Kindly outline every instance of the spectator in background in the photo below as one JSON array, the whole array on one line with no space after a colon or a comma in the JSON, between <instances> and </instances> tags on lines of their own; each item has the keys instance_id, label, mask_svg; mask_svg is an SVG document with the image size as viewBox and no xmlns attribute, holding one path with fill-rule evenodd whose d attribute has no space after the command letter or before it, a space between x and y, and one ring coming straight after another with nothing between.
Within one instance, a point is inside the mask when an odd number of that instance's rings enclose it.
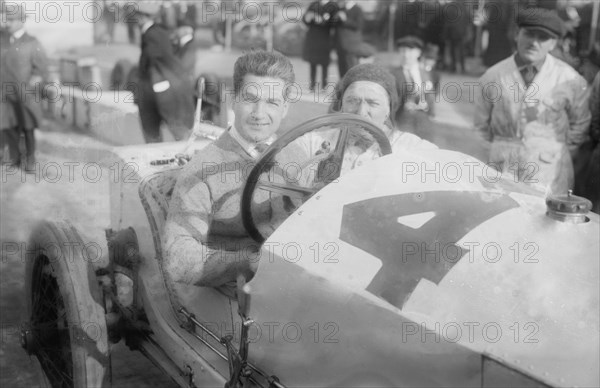
<instances>
[{"instance_id":1,"label":"spectator in background","mask_svg":"<svg viewBox=\"0 0 600 388\"><path fill-rule=\"evenodd\" d=\"M331 37L333 22L333 18L338 8L336 3L332 1L322 0L312 2L304 14L302 20L308 26L308 30L305 39L302 57L310 64L310 80L309 89L312 91L319 88L316 83L317 71L317 66L321 67L321 83L320 88L326 88L328 80L328 67L330 63L331 41Z\"/></svg>"},{"instance_id":2,"label":"spectator in background","mask_svg":"<svg viewBox=\"0 0 600 388\"><path fill-rule=\"evenodd\" d=\"M425 27L423 32L425 45L424 51L428 58L431 59L431 65L435 67L438 62L442 68L444 64L445 44L444 29L445 19L442 11L440 13L439 3L436 1L429 1L424 4Z\"/></svg>"},{"instance_id":3,"label":"spectator in background","mask_svg":"<svg viewBox=\"0 0 600 388\"><path fill-rule=\"evenodd\" d=\"M136 17L136 10L137 6L136 3L131 2L127 2L123 7L123 22L126 26L128 39L129 44L137 44L138 40L137 35L138 27Z\"/></svg>"},{"instance_id":4,"label":"spectator in background","mask_svg":"<svg viewBox=\"0 0 600 388\"><path fill-rule=\"evenodd\" d=\"M475 126L491 144L489 162L503 172L513 173L519 180L532 184L542 184L547 191L561 194L573 187L574 175L572 159L577 153L580 145L586 141L590 115L588 104L588 93L586 81L571 67L560 60L548 55L564 32L563 22L554 11L532 8L520 12L517 19L519 30L517 37L517 53L492 67L479 80L480 89L476 95Z\"/></svg>"},{"instance_id":5,"label":"spectator in background","mask_svg":"<svg viewBox=\"0 0 600 388\"><path fill-rule=\"evenodd\" d=\"M177 21L178 17L176 8L173 0L162 0L160 7L160 18L161 24L165 27L170 31L173 31L177 26Z\"/></svg>"},{"instance_id":6,"label":"spectator in background","mask_svg":"<svg viewBox=\"0 0 600 388\"><path fill-rule=\"evenodd\" d=\"M3 130L3 134L8 145L10 157L9 163L15 166L21 166L23 161L19 146L19 141L22 133L24 135L26 156L24 162L24 168L26 172L35 172L35 145L34 130L42 125L42 107L41 99L44 79L46 78L48 62L44 49L36 38L28 34L25 29L25 20L26 16L22 7L19 5L10 11L5 7L1 7L4 14L0 16L5 24L6 35L0 48L1 74L0 82L3 92L2 98L12 105L14 116L12 121L9 116L2 119L7 121L5 125L17 124L11 128ZM4 106L2 110L6 110L9 106Z\"/></svg>"},{"instance_id":7,"label":"spectator in background","mask_svg":"<svg viewBox=\"0 0 600 388\"><path fill-rule=\"evenodd\" d=\"M394 38L396 42L400 38L407 36L415 36L421 39L424 39L424 26L425 28L424 19L422 14L423 6L423 2L421 1L400 0L397 6L394 21Z\"/></svg>"},{"instance_id":8,"label":"spectator in background","mask_svg":"<svg viewBox=\"0 0 600 388\"><path fill-rule=\"evenodd\" d=\"M361 49L363 48L362 31L364 23L364 16L362 10L356 1L338 0L339 9L334 17L334 22L336 29L336 50L338 58L338 67L340 79L345 75L347 71L358 63L359 56L368 56L367 53L362 54Z\"/></svg>"},{"instance_id":9,"label":"spectator in background","mask_svg":"<svg viewBox=\"0 0 600 388\"><path fill-rule=\"evenodd\" d=\"M197 27L197 10L195 2L179 1L175 3L176 14L177 16L177 22L178 26L186 25L191 27L195 30Z\"/></svg>"},{"instance_id":10,"label":"spectator in background","mask_svg":"<svg viewBox=\"0 0 600 388\"><path fill-rule=\"evenodd\" d=\"M0 162L2 165L7 164L14 164L11 161L14 156L14 149L6 147L9 143L11 136L8 132L14 132L18 123L13 106L8 99L8 88L2 86L0 105ZM0 29L0 47L8 47L10 35L2 29ZM4 65L0 66L0 80L4 80L8 78L4 73L6 70Z\"/></svg>"},{"instance_id":11,"label":"spectator in background","mask_svg":"<svg viewBox=\"0 0 600 388\"><path fill-rule=\"evenodd\" d=\"M465 73L465 43L470 39L469 34L470 30L469 28L471 23L470 16L463 0L451 1L444 5L443 10L444 20L443 35L447 41L445 45L450 51L452 62L449 69L453 72Z\"/></svg>"},{"instance_id":12,"label":"spectator in background","mask_svg":"<svg viewBox=\"0 0 600 388\"><path fill-rule=\"evenodd\" d=\"M483 56L483 63L486 67L490 67L511 55L514 51L514 26L513 6L512 1L494 0L485 3L484 12L485 16L483 21L484 27L489 33L488 45Z\"/></svg>"},{"instance_id":13,"label":"spectator in background","mask_svg":"<svg viewBox=\"0 0 600 388\"><path fill-rule=\"evenodd\" d=\"M106 41L110 43L114 42L114 34L115 26L118 20L119 10L119 5L116 1L110 0L103 0L103 7L102 16L104 20L106 28Z\"/></svg>"},{"instance_id":14,"label":"spectator in background","mask_svg":"<svg viewBox=\"0 0 600 388\"><path fill-rule=\"evenodd\" d=\"M181 25L174 31L174 52L181 62L184 68L185 74L189 76L191 81L194 81L196 71L197 53L199 48L195 39L194 38L194 27L187 25Z\"/></svg>"},{"instance_id":15,"label":"spectator in background","mask_svg":"<svg viewBox=\"0 0 600 388\"><path fill-rule=\"evenodd\" d=\"M397 41L398 54L400 66L390 69L396 80L399 96L399 108L396 113L395 117L401 128L413 133L419 133L419 124L421 116L434 116L435 100L436 90L439 83L439 75L433 70L427 71L420 60L424 46L423 41L417 37L411 36L405 36Z\"/></svg>"},{"instance_id":16,"label":"spectator in background","mask_svg":"<svg viewBox=\"0 0 600 388\"><path fill-rule=\"evenodd\" d=\"M139 63L139 84L137 100L144 137L147 142L161 142L160 124L165 122L176 140L186 139L193 125L194 113L194 102L192 84L178 58L174 55L169 33L166 28L154 22L154 18L159 11L159 7L157 3L143 2L138 4L137 15L137 20L141 30L141 53Z\"/></svg>"},{"instance_id":17,"label":"spectator in background","mask_svg":"<svg viewBox=\"0 0 600 388\"><path fill-rule=\"evenodd\" d=\"M584 182L584 190L581 194L592 201L593 205L592 211L596 213L600 214L600 73L597 73L593 82L590 100L591 119L590 130L590 136L594 146L593 151L588 164L587 175Z\"/></svg>"}]
</instances>

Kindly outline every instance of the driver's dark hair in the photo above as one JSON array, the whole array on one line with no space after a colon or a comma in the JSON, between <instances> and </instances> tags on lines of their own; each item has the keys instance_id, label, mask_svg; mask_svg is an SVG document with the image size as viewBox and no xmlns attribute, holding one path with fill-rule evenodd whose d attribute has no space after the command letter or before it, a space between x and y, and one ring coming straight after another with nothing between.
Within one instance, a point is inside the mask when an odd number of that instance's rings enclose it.
<instances>
[{"instance_id":1,"label":"driver's dark hair","mask_svg":"<svg viewBox=\"0 0 600 388\"><path fill-rule=\"evenodd\" d=\"M234 73L233 77L234 87L234 92L237 97L242 88L245 75L250 74L257 76L264 77L278 78L283 80L287 86L295 82L295 75L293 66L289 59L281 53L275 51L269 52L262 50L253 50L243 55L236 60L234 67ZM286 88L286 98L290 88Z\"/></svg>"}]
</instances>

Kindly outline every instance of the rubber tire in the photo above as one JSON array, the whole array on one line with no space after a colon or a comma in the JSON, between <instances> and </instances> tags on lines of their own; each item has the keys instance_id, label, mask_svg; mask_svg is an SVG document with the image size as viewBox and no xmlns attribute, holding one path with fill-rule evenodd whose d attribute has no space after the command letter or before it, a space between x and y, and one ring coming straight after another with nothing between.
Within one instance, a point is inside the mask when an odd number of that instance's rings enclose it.
<instances>
[{"instance_id":1,"label":"rubber tire","mask_svg":"<svg viewBox=\"0 0 600 388\"><path fill-rule=\"evenodd\" d=\"M48 295L40 293L40 287L51 279L55 279L64 309L68 332L72 369L72 382L65 386L80 387L110 387L109 374L109 347L105 317L105 312L102 301L102 294L91 263L85 259L84 250L85 245L76 229L68 222L53 222L43 221L36 225L29 239L28 252L34 254L28 258L26 265L26 297L27 311L30 322L30 330L35 331L37 323L34 314ZM41 356L35 353L51 386L61 386L46 373L47 366ZM66 335L63 330L57 334ZM40 295L42 299L33 299Z\"/></svg>"}]
</instances>

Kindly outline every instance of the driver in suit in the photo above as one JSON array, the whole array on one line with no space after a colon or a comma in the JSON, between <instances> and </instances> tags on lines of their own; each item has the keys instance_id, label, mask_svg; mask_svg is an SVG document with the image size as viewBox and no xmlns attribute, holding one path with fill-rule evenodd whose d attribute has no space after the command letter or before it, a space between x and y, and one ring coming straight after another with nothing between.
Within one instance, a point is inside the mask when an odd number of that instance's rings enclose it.
<instances>
[{"instance_id":1,"label":"driver in suit","mask_svg":"<svg viewBox=\"0 0 600 388\"><path fill-rule=\"evenodd\" d=\"M248 280L257 268L259 246L248 235L242 223L240 204L241 196L248 174L266 148L276 139L276 133L288 110L288 86L296 80L293 67L288 58L276 52L252 51L238 58L234 66L234 100L232 104L235 115L234 124L214 142L195 155L179 175L173 192L164 232L166 269L175 281L188 284L216 287L226 285L223 291L227 292L239 274L244 274ZM259 225L271 220L274 211L268 193L259 192L255 198L259 204L255 219Z\"/></svg>"}]
</instances>

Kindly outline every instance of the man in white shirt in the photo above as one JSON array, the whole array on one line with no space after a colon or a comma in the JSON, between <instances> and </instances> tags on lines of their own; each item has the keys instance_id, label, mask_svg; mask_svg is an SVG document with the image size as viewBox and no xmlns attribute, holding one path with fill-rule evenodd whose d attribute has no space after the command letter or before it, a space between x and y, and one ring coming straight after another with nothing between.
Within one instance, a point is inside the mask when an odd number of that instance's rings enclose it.
<instances>
[{"instance_id":1,"label":"man in white shirt","mask_svg":"<svg viewBox=\"0 0 600 388\"><path fill-rule=\"evenodd\" d=\"M574 176L572 159L581 144L587 140L587 130L590 120L587 83L571 66L548 54L565 32L563 22L554 11L533 8L522 11L518 16L517 53L493 66L479 80L479 88L474 96L476 106L475 127L491 144L489 162L500 171L512 173L516 180L539 186L547 191L561 194L573 187Z\"/></svg>"}]
</instances>

